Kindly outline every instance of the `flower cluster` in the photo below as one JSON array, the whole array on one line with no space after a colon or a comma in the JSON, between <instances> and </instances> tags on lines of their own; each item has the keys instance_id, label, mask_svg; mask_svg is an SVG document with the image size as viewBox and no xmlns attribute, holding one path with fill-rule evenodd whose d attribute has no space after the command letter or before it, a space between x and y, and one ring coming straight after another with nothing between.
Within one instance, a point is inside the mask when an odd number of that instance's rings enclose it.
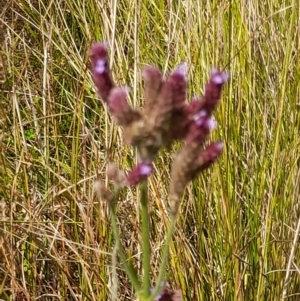
<instances>
[{"instance_id":1,"label":"flower cluster","mask_svg":"<svg viewBox=\"0 0 300 301\"><path fill-rule=\"evenodd\" d=\"M138 149L141 161L125 178L124 185L135 185L147 178L153 170L152 163L160 148L170 145L176 140L184 141L184 145L177 155L173 163L171 174L170 199L171 203L171 214L176 215L179 209L180 201L187 183L195 178L200 172L213 164L221 153L223 146L221 142L214 142L205 147L205 142L210 132L216 125L212 115L219 102L223 85L229 78L229 74L216 69L212 70L210 79L205 88L205 92L202 98L194 98L190 103L186 103L187 85L187 66L183 63L165 79L161 71L154 67L145 67L142 73L144 81L144 94L145 104L143 110L133 109L127 99L128 89L117 87L112 79L108 63L108 53L106 44L97 43L92 46L90 53L93 80L99 95L118 125L122 126L124 130L124 141Z\"/></svg>"}]
</instances>

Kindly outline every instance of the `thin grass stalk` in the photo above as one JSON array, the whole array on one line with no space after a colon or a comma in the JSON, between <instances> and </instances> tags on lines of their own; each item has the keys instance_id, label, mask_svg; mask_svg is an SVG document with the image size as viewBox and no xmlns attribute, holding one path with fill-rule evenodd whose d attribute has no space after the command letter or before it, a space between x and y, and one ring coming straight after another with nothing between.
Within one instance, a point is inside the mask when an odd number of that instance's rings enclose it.
<instances>
[{"instance_id":1,"label":"thin grass stalk","mask_svg":"<svg viewBox=\"0 0 300 301\"><path fill-rule=\"evenodd\" d=\"M127 262L127 259L123 248L121 242L120 235L117 223L116 208L116 204L110 204L111 220L111 224L117 250L121 260L121 264L124 268L128 276L131 283L137 294L138 295L140 294L141 286L141 285L138 279L138 275L137 272L133 266L130 262Z\"/></svg>"},{"instance_id":2,"label":"thin grass stalk","mask_svg":"<svg viewBox=\"0 0 300 301\"><path fill-rule=\"evenodd\" d=\"M169 253L170 244L172 239L173 234L176 223L176 215L172 215L172 216L169 223L166 236L166 240L164 245L161 263L159 268L159 272L158 277L156 280L156 284L154 289L151 295L147 300L147 301L151 301L153 300L159 295L163 288L163 285L162 285L165 274L166 268L168 263Z\"/></svg>"},{"instance_id":3,"label":"thin grass stalk","mask_svg":"<svg viewBox=\"0 0 300 301\"><path fill-rule=\"evenodd\" d=\"M146 180L141 183L140 187L141 195L141 210L142 232L142 251L143 279L143 295L147 298L150 294L150 254L151 250L150 249L150 237L149 220L148 197L148 181Z\"/></svg>"}]
</instances>

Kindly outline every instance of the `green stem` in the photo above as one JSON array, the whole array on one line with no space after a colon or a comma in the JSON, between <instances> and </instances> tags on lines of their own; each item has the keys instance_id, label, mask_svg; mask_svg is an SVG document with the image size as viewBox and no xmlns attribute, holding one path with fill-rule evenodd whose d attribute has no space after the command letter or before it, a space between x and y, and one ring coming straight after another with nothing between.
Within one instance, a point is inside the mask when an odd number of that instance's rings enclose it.
<instances>
[{"instance_id":1,"label":"green stem","mask_svg":"<svg viewBox=\"0 0 300 301\"><path fill-rule=\"evenodd\" d=\"M147 300L149 301L153 300L159 295L163 288L162 283L164 279L165 273L167 266L169 255L170 244L172 239L173 234L176 222L176 215L172 215L169 223L165 242L163 251L161 264L160 266L158 278L157 278L155 287L152 293L150 298Z\"/></svg>"},{"instance_id":2,"label":"green stem","mask_svg":"<svg viewBox=\"0 0 300 301\"><path fill-rule=\"evenodd\" d=\"M141 183L140 187L141 193L141 211L142 233L142 250L143 278L143 293L144 297L148 297L150 294L150 252L151 254L150 247L150 238L149 221L148 198L148 181L146 180Z\"/></svg>"},{"instance_id":3,"label":"green stem","mask_svg":"<svg viewBox=\"0 0 300 301\"><path fill-rule=\"evenodd\" d=\"M113 233L119 256L121 260L121 264L124 268L128 276L130 281L138 295L141 289L141 285L138 279L137 271L136 270L131 263L127 261L124 250L121 243L119 229L118 229L116 213L116 207L115 203L110 205L111 213L111 222Z\"/></svg>"}]
</instances>

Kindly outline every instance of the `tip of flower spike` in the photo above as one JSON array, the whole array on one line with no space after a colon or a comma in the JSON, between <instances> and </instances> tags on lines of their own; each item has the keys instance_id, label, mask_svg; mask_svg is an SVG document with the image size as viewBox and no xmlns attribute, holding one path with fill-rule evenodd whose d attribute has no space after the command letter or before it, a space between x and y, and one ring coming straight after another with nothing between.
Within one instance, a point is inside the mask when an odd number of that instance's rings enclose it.
<instances>
[{"instance_id":1,"label":"tip of flower spike","mask_svg":"<svg viewBox=\"0 0 300 301\"><path fill-rule=\"evenodd\" d=\"M221 72L217 70L219 69L213 68L211 71L211 78L212 82L218 85L219 85L223 84L229 80L229 74L226 72Z\"/></svg>"},{"instance_id":2,"label":"tip of flower spike","mask_svg":"<svg viewBox=\"0 0 300 301\"><path fill-rule=\"evenodd\" d=\"M147 81L160 80L162 78L162 74L160 70L155 67L151 66L147 66L143 68L142 73L142 77Z\"/></svg>"},{"instance_id":3,"label":"tip of flower spike","mask_svg":"<svg viewBox=\"0 0 300 301\"><path fill-rule=\"evenodd\" d=\"M107 69L107 55L108 57L107 51L107 47L106 43L97 43L93 44L90 50L90 55L94 71L96 73L100 75L104 73Z\"/></svg>"},{"instance_id":4,"label":"tip of flower spike","mask_svg":"<svg viewBox=\"0 0 300 301\"><path fill-rule=\"evenodd\" d=\"M135 121L139 120L141 118L141 114L136 110L134 110L128 102L127 98L129 90L129 88L125 88L115 87L110 90L110 93L107 102L109 110L112 115L115 119L118 125L125 127L129 126L131 124ZM132 132L132 128L131 126L128 130L127 135L131 130Z\"/></svg>"},{"instance_id":5,"label":"tip of flower spike","mask_svg":"<svg viewBox=\"0 0 300 301\"><path fill-rule=\"evenodd\" d=\"M101 43L98 42L93 44L90 50L90 55L93 56L93 55L106 56L107 54L107 45L109 44L105 43L107 42Z\"/></svg>"},{"instance_id":6,"label":"tip of flower spike","mask_svg":"<svg viewBox=\"0 0 300 301\"><path fill-rule=\"evenodd\" d=\"M131 89L129 88L131 87L115 87L111 90L110 95L110 97L111 99L115 97L116 96L124 96L122 95L126 96L128 95Z\"/></svg>"},{"instance_id":7,"label":"tip of flower spike","mask_svg":"<svg viewBox=\"0 0 300 301\"><path fill-rule=\"evenodd\" d=\"M142 175L147 176L151 174L152 170L153 169L151 165L147 164L141 164L140 169L141 176Z\"/></svg>"},{"instance_id":8,"label":"tip of flower spike","mask_svg":"<svg viewBox=\"0 0 300 301\"><path fill-rule=\"evenodd\" d=\"M99 95L105 103L107 103L107 99L109 95L110 91L114 86L114 83L112 79L109 67L108 60L108 53L107 48L105 43L94 43L91 47L89 54L91 63L92 71L92 78L96 87L97 91Z\"/></svg>"},{"instance_id":9,"label":"tip of flower spike","mask_svg":"<svg viewBox=\"0 0 300 301\"><path fill-rule=\"evenodd\" d=\"M213 130L217 127L217 123L214 117L209 118L206 122L206 126L211 130Z\"/></svg>"},{"instance_id":10,"label":"tip of flower spike","mask_svg":"<svg viewBox=\"0 0 300 301\"><path fill-rule=\"evenodd\" d=\"M222 141L218 141L217 143L216 141L216 148L221 151L223 149L224 145Z\"/></svg>"},{"instance_id":11,"label":"tip of flower spike","mask_svg":"<svg viewBox=\"0 0 300 301\"><path fill-rule=\"evenodd\" d=\"M142 77L146 79L150 78L149 77L149 73L152 72L153 72L154 68L155 67L147 66L146 67L142 69Z\"/></svg>"},{"instance_id":12,"label":"tip of flower spike","mask_svg":"<svg viewBox=\"0 0 300 301\"><path fill-rule=\"evenodd\" d=\"M106 68L106 61L102 59L98 59L96 62L96 64L94 68L95 72L98 72L96 73L101 74L105 72Z\"/></svg>"},{"instance_id":13,"label":"tip of flower spike","mask_svg":"<svg viewBox=\"0 0 300 301\"><path fill-rule=\"evenodd\" d=\"M183 62L181 63L177 66L177 67L174 72L175 73L179 74L186 78L187 76L188 69L187 64L188 63Z\"/></svg>"}]
</instances>

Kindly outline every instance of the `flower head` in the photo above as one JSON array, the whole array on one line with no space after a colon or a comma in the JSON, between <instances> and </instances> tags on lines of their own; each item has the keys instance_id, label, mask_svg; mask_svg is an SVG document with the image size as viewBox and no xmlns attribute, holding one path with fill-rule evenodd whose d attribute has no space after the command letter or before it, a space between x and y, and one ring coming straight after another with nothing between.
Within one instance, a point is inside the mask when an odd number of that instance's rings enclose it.
<instances>
[{"instance_id":1,"label":"flower head","mask_svg":"<svg viewBox=\"0 0 300 301\"><path fill-rule=\"evenodd\" d=\"M140 163L135 167L127 174L126 181L127 186L133 186L138 184L145 180L152 172L153 170L153 165L150 163L142 163L144 162Z\"/></svg>"},{"instance_id":2,"label":"flower head","mask_svg":"<svg viewBox=\"0 0 300 301\"><path fill-rule=\"evenodd\" d=\"M220 100L223 85L230 79L228 73L216 69L212 69L209 81L206 85L204 94L202 98L194 97L190 103L186 104L187 84L187 64L181 63L165 80L161 71L154 67L149 66L145 68L142 73L144 80L144 93L145 103L144 110L140 111L132 108L127 100L127 91L114 85L108 64L107 46L97 43L92 46L90 53L93 79L97 89L98 93L105 103L118 124L124 128L124 140L129 144L137 148L141 159L140 163L128 173L124 181L127 186L136 185L146 179L153 171L152 162L161 147L171 145L176 139L185 142L172 164L170 193L172 214L177 214L181 197L188 182L194 179L198 173L212 165L217 159L222 150L221 142L214 142L205 148L205 143L210 133L216 126L216 122L212 115Z\"/></svg>"}]
</instances>

